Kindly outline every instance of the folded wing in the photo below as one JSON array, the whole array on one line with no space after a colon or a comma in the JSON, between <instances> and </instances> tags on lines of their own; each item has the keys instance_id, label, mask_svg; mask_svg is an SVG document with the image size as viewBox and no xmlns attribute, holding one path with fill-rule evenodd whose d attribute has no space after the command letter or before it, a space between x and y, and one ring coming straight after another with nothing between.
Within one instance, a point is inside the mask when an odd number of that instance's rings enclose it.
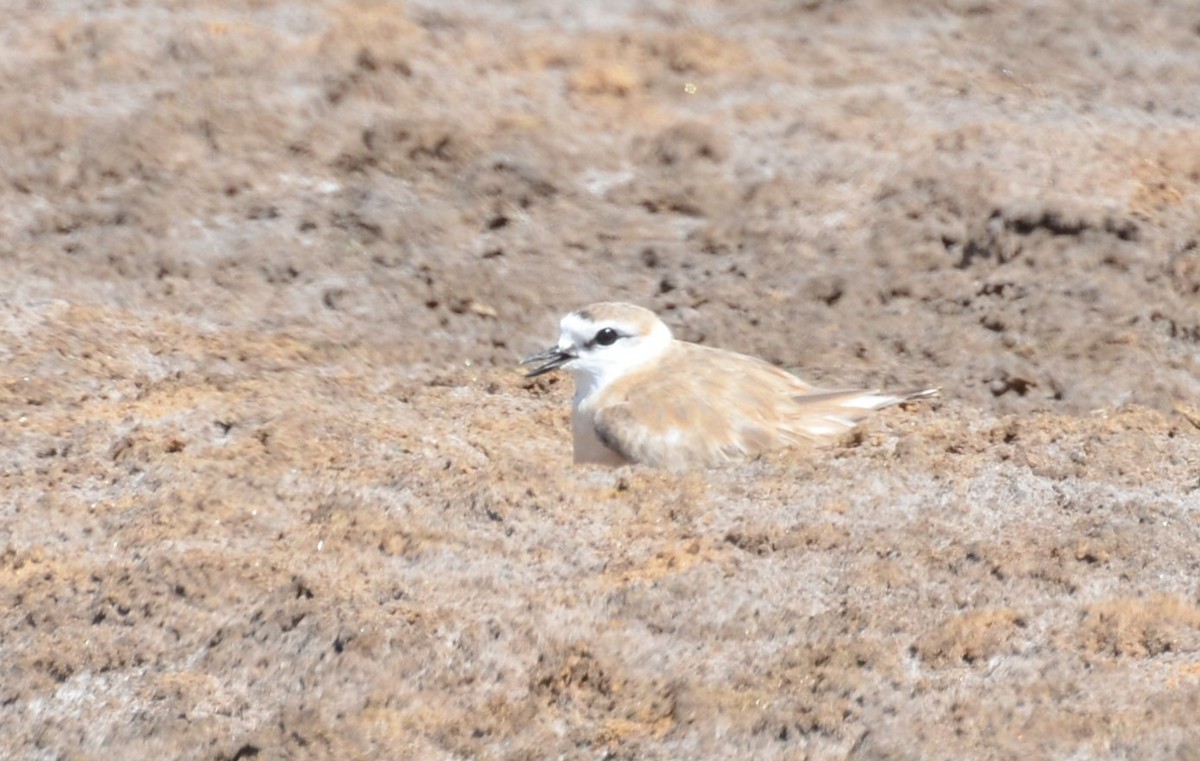
<instances>
[{"instance_id":1,"label":"folded wing","mask_svg":"<svg viewBox=\"0 0 1200 761\"><path fill-rule=\"evenodd\" d=\"M686 344L686 349L656 373L630 377L617 382L613 402L595 413L594 424L598 440L626 460L671 469L711 466L753 457L772 449L803 440L819 440L840 436L877 409L938 394L937 389L917 389L894 392L814 389L789 373L755 358Z\"/></svg>"}]
</instances>

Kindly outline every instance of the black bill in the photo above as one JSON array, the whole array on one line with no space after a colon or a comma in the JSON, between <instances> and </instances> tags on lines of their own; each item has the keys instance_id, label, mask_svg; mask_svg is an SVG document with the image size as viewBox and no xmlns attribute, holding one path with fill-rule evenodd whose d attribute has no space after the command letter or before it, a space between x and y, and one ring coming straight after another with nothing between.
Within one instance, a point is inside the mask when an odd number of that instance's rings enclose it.
<instances>
[{"instance_id":1,"label":"black bill","mask_svg":"<svg viewBox=\"0 0 1200 761\"><path fill-rule=\"evenodd\" d=\"M553 346L543 351L525 358L519 363L523 365L543 363L526 373L526 377L535 377L555 370L575 358L575 355L556 346Z\"/></svg>"}]
</instances>

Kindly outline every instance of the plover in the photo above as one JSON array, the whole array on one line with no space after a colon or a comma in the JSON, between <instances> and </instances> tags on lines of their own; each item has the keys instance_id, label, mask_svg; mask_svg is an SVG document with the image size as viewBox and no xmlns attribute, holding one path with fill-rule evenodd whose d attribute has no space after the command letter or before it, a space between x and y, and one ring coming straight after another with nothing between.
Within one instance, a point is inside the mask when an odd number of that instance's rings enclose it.
<instances>
[{"instance_id":1,"label":"plover","mask_svg":"<svg viewBox=\"0 0 1200 761\"><path fill-rule=\"evenodd\" d=\"M561 368L573 374L575 385L572 418L575 462L615 465L637 463L676 470L712 466L748 459L772 449L805 440L830 439L851 429L872 411L898 403L937 395L936 387L890 392L856 389L834 390L813 387L790 373L757 358L674 339L669 328L652 311L626 303L608 302L589 305L563 316L558 343L523 360L522 365L538 363L526 376L535 377Z\"/></svg>"}]
</instances>

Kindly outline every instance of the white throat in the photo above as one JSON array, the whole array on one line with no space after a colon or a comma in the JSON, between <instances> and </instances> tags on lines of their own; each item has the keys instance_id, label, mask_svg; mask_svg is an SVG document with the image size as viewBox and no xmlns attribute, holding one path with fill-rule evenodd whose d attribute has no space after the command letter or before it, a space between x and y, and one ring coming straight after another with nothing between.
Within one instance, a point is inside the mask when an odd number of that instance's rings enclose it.
<instances>
[{"instance_id":1,"label":"white throat","mask_svg":"<svg viewBox=\"0 0 1200 761\"><path fill-rule=\"evenodd\" d=\"M592 356L582 356L568 368L575 382L575 399L577 403L602 391L612 383L625 375L659 359L668 349L673 339L669 329L660 322L650 334L641 337L636 344L614 353L593 352Z\"/></svg>"},{"instance_id":2,"label":"white throat","mask_svg":"<svg viewBox=\"0 0 1200 761\"><path fill-rule=\"evenodd\" d=\"M673 338L669 328L653 315L640 310L625 314L602 314L598 320L586 311L582 310L563 317L558 347L562 352L572 354L576 357L562 367L572 374L575 387L572 414L575 461L615 465L624 462L623 457L600 440L596 434L594 415L606 404L605 389L627 375L659 360L671 347ZM600 332L609 328L620 336L615 342L599 343Z\"/></svg>"}]
</instances>

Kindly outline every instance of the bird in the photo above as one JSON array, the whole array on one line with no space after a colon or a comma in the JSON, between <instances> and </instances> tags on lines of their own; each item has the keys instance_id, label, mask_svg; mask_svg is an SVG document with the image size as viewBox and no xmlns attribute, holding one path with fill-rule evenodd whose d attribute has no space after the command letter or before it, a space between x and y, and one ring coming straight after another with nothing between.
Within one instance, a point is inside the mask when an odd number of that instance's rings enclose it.
<instances>
[{"instance_id":1,"label":"bird","mask_svg":"<svg viewBox=\"0 0 1200 761\"><path fill-rule=\"evenodd\" d=\"M598 302L562 316L557 344L521 360L521 365L536 365L525 374L531 378L562 369L573 375L575 389L572 412L574 462L616 466L636 463L675 471L712 467L749 460L772 450L805 441L829 441L850 430L874 410L904 402L938 396L940 388L922 388L890 392L862 389L825 389L812 386L791 373L756 357L679 340L653 311L623 302Z\"/></svg>"}]
</instances>

